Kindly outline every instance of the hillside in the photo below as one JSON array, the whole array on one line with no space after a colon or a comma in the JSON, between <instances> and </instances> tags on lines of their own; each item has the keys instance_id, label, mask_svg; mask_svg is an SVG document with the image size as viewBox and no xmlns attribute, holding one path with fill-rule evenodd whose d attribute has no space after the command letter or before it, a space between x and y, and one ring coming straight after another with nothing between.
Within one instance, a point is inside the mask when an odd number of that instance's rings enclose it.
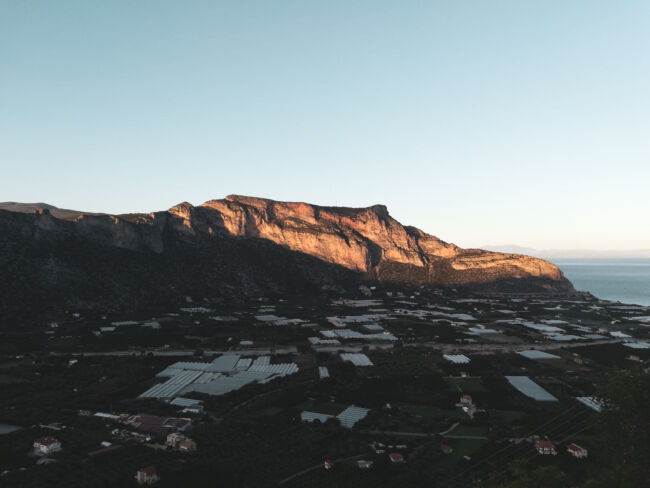
<instances>
[{"instance_id":1,"label":"hillside","mask_svg":"<svg viewBox=\"0 0 650 488\"><path fill-rule=\"evenodd\" d=\"M121 215L83 214L62 219L55 216L56 209L44 205L34 212L0 210L0 292L0 318L17 317L26 314L46 315L61 310L122 310L164 305L184 300L186 296L209 300L245 296L316 291L324 285L356 286L362 281L443 286L464 286L495 291L573 292L573 288L556 266L543 260L519 255L462 249L412 227L403 226L389 215L386 207L379 205L360 209L316 206L304 203L291 203L239 196L230 196L222 200L212 200L198 207L183 203L161 212Z\"/></svg>"}]
</instances>

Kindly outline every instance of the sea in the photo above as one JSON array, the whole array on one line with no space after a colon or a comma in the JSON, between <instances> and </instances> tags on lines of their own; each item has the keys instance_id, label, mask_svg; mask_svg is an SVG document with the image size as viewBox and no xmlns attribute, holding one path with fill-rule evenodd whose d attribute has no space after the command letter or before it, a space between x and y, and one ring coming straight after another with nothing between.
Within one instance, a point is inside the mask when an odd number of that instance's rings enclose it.
<instances>
[{"instance_id":1,"label":"sea","mask_svg":"<svg viewBox=\"0 0 650 488\"><path fill-rule=\"evenodd\" d=\"M586 291L601 299L618 301L628 304L634 304L650 306L650 259L555 259L550 260L561 269L577 290Z\"/></svg>"}]
</instances>

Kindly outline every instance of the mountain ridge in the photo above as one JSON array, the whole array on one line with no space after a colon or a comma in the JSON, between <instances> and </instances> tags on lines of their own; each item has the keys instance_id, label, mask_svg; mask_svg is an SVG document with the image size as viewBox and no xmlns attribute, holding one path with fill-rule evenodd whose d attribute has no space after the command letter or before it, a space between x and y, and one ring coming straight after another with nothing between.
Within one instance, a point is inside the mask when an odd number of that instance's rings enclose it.
<instances>
[{"instance_id":1,"label":"mountain ridge","mask_svg":"<svg viewBox=\"0 0 650 488\"><path fill-rule=\"evenodd\" d=\"M7 293L1 306L7 305L8 296L24 301L20 294L44 288L56 289L56 300L37 292L46 307L73 306L123 306L132 300L142 304L165 302L185 295L222 296L226 294L279 293L318 288L324 285L354 285L363 282L442 286L465 286L498 291L532 291L548 293L572 293L574 288L554 264L532 257L461 248L411 226L404 226L392 218L384 205L356 208L319 206L301 202L287 202L237 195L229 196L196 206L183 201L166 211L119 215L80 213L74 217L58 218L51 209L42 207L30 213L0 210L0 247L3 269L10 270L0 276L0 285Z\"/></svg>"},{"instance_id":2,"label":"mountain ridge","mask_svg":"<svg viewBox=\"0 0 650 488\"><path fill-rule=\"evenodd\" d=\"M81 215L107 215L104 214L67 209L60 208L53 205L41 202L35 203L27 203L6 201L8 202L0 202L0 210L4 210L22 213L33 213L42 210L48 210L50 213L58 218L65 219L73 219Z\"/></svg>"},{"instance_id":3,"label":"mountain ridge","mask_svg":"<svg viewBox=\"0 0 650 488\"><path fill-rule=\"evenodd\" d=\"M607 249L539 249L511 244L505 245L483 245L482 249L490 250L496 252L521 254L528 255L544 259L650 259L650 249L617 250Z\"/></svg>"}]
</instances>

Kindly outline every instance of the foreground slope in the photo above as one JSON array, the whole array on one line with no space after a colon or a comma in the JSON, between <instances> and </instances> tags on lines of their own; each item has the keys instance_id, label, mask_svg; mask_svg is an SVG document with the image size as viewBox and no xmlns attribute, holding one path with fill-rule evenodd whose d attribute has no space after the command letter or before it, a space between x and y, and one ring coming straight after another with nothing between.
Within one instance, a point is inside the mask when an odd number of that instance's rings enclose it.
<instances>
[{"instance_id":1,"label":"foreground slope","mask_svg":"<svg viewBox=\"0 0 650 488\"><path fill-rule=\"evenodd\" d=\"M519 255L462 249L412 227L403 226L389 215L386 207L379 205L359 209L317 206L304 203L291 203L239 196L230 196L222 200L213 200L196 207L184 202L160 213L122 215L86 214L57 219L54 209L43 206L33 210L14 205L10 211L0 210L0 314L18 315L27 308L36 312L75 308L121 309L166 304L187 296L212 298L228 296L315 290L325 284L354 285L362 281L478 287L498 291L572 292L573 288L556 266L543 260Z\"/></svg>"}]
</instances>

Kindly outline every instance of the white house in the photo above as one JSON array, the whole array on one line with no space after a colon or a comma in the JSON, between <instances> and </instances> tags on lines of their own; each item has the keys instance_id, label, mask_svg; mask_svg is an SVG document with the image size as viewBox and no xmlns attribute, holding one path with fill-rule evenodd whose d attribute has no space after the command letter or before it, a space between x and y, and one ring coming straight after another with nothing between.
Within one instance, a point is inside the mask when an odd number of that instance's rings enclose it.
<instances>
[{"instance_id":1,"label":"white house","mask_svg":"<svg viewBox=\"0 0 650 488\"><path fill-rule=\"evenodd\" d=\"M556 455L557 453L554 446L553 442L546 440L537 440L535 443L535 447L538 453L544 455Z\"/></svg>"},{"instance_id":2,"label":"white house","mask_svg":"<svg viewBox=\"0 0 650 488\"><path fill-rule=\"evenodd\" d=\"M472 405L473 401L472 402L472 397L469 395L465 394L460 397L460 403L463 405Z\"/></svg>"},{"instance_id":3,"label":"white house","mask_svg":"<svg viewBox=\"0 0 650 488\"><path fill-rule=\"evenodd\" d=\"M159 477L156 470L152 465L148 467L142 468L137 471L135 477L136 480L139 485L151 485L159 481Z\"/></svg>"},{"instance_id":4,"label":"white house","mask_svg":"<svg viewBox=\"0 0 650 488\"><path fill-rule=\"evenodd\" d=\"M35 454L41 455L45 455L60 451L61 449L61 443L55 438L50 436L46 436L38 439L34 441L33 445Z\"/></svg>"},{"instance_id":5,"label":"white house","mask_svg":"<svg viewBox=\"0 0 650 488\"><path fill-rule=\"evenodd\" d=\"M577 458L587 458L588 456L588 450L576 444L572 443L567 446L567 451L573 456Z\"/></svg>"}]
</instances>

